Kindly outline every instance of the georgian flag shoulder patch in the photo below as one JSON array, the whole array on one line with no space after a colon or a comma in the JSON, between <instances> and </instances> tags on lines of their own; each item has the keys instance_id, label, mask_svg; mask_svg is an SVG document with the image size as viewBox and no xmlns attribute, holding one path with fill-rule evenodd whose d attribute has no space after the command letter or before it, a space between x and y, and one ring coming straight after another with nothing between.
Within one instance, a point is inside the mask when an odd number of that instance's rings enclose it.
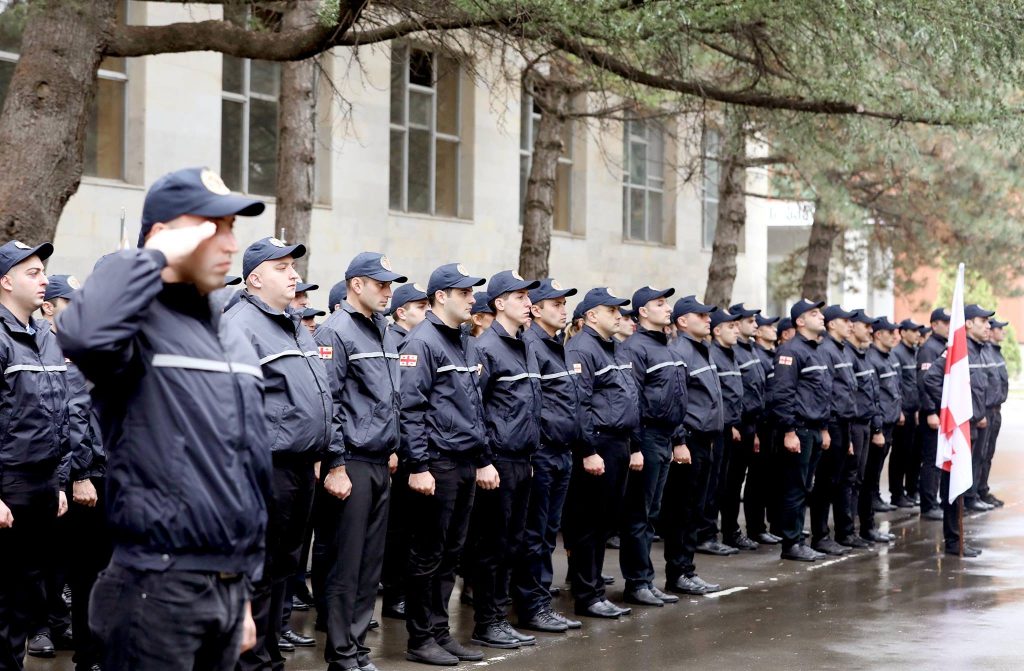
<instances>
[{"instance_id":1,"label":"georgian flag shoulder patch","mask_svg":"<svg viewBox=\"0 0 1024 671\"><path fill-rule=\"evenodd\" d=\"M582 372L582 364L580 363L574 363L573 366L573 370L575 374L581 374Z\"/></svg>"},{"instance_id":2,"label":"georgian flag shoulder patch","mask_svg":"<svg viewBox=\"0 0 1024 671\"><path fill-rule=\"evenodd\" d=\"M329 346L319 346L318 351L319 357L323 360L333 360L333 347Z\"/></svg>"},{"instance_id":3,"label":"georgian flag shoulder patch","mask_svg":"<svg viewBox=\"0 0 1024 671\"><path fill-rule=\"evenodd\" d=\"M790 356L784 355L779 357L779 364L788 366L793 365L793 358Z\"/></svg>"},{"instance_id":4,"label":"georgian flag shoulder patch","mask_svg":"<svg viewBox=\"0 0 1024 671\"><path fill-rule=\"evenodd\" d=\"M416 367L418 363L418 355L408 354L404 354L399 356L399 365L402 367Z\"/></svg>"}]
</instances>

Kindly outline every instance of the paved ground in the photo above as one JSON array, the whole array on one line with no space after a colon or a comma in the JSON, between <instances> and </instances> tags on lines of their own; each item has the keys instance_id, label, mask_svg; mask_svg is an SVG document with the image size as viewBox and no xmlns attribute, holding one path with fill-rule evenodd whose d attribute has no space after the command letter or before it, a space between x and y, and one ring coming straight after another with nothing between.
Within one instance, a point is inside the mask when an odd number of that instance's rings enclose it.
<instances>
[{"instance_id":1,"label":"paved ground","mask_svg":"<svg viewBox=\"0 0 1024 671\"><path fill-rule=\"evenodd\" d=\"M1004 425L993 472L993 491L1007 501L1007 507L990 513L970 515L965 522L971 542L985 551L982 557L970 561L941 555L941 522L921 523L915 513L899 512L881 517L898 538L895 546L810 565L779 561L777 550L768 549L727 558L697 557L700 575L730 588L712 597L693 598L659 609L634 609L634 614L619 621L586 621L584 629L566 636L540 636L539 645L513 652L487 651L487 661L473 665L527 671L586 665L588 671L634 668L679 668L683 666L709 669L786 668L794 670L904 668L983 668L989 671L1020 668L1020 628L1024 618L1024 449L1024 399L1013 399L1004 410ZM427 668L404 661L405 633L401 623L385 619L383 628L369 635L375 661L382 670ZM288 668L297 671L323 669L322 648L294 652ZM455 635L466 641L472 625L471 612L452 598ZM28 669L61 671L72 668L66 652L56 660L29 660ZM309 614L295 614L295 629L310 634L313 628ZM610 550L605 571L617 574L617 553ZM622 597L619 583L609 590L612 599ZM564 557L559 556L558 576L564 575ZM562 597L555 606L570 608L569 600Z\"/></svg>"}]
</instances>

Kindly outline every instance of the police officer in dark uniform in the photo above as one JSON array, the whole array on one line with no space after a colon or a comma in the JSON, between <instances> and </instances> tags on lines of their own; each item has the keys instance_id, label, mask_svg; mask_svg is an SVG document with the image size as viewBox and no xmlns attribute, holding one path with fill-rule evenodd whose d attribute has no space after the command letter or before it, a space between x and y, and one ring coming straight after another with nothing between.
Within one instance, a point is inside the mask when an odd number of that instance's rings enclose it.
<instances>
[{"instance_id":1,"label":"police officer in dark uniform","mask_svg":"<svg viewBox=\"0 0 1024 671\"><path fill-rule=\"evenodd\" d=\"M620 349L631 363L640 403L640 421L630 441L641 446L642 469L629 471L622 514L620 566L626 584L624 598L627 603L660 607L667 603L679 602L677 596L664 593L654 585L655 573L650 554L655 531L654 522L659 516L663 492L675 448L685 445L683 424L686 412L686 384L685 367L669 347L665 329L671 322L672 305L667 299L674 294L674 288L662 289L646 286L633 293L632 306L638 320L638 330L624 342ZM677 511L665 510L664 516L674 516Z\"/></svg>"},{"instance_id":2,"label":"police officer in dark uniform","mask_svg":"<svg viewBox=\"0 0 1024 671\"><path fill-rule=\"evenodd\" d=\"M972 463L973 483L971 489L964 493L964 509L979 512L989 511L995 507L980 499L978 491L979 478L982 473L990 425L989 413L992 406L996 404L999 393L998 387L990 377L989 372L993 363L988 353L988 341L990 329L988 321L995 313L974 304L964 306L966 324L968 353L974 410L974 419L972 423Z\"/></svg>"},{"instance_id":3,"label":"police officer in dark uniform","mask_svg":"<svg viewBox=\"0 0 1024 671\"><path fill-rule=\"evenodd\" d=\"M480 367L479 380L486 430L487 452L500 478L500 486L494 490L481 490L476 494L470 527L471 538L475 543L475 563L466 569L472 572L475 625L471 641L481 645L504 649L536 644L535 637L516 631L507 620L510 606L510 575L513 565L522 555L531 482L530 461L540 441L541 390L538 366L520 335L530 316L531 305L528 292L540 286L539 281L527 281L514 271L506 270L493 275L487 284L487 301L494 311L495 317L490 327L477 337L475 350Z\"/></svg>"},{"instance_id":4,"label":"police officer in dark uniform","mask_svg":"<svg viewBox=\"0 0 1024 671\"><path fill-rule=\"evenodd\" d=\"M300 278L296 285L295 296L290 303L289 307L296 311L300 311L310 306L309 292L314 291L319 289L319 285L313 283L303 282Z\"/></svg>"},{"instance_id":5,"label":"police officer in dark uniform","mask_svg":"<svg viewBox=\"0 0 1024 671\"><path fill-rule=\"evenodd\" d=\"M328 305L328 312L329 314L341 309L342 302L346 300L348 291L345 280L341 280L331 287L329 292Z\"/></svg>"},{"instance_id":6,"label":"police officer in dark uniform","mask_svg":"<svg viewBox=\"0 0 1024 671\"><path fill-rule=\"evenodd\" d=\"M848 496L841 483L843 473L848 471L847 464L855 458L852 452L851 425L857 415L856 398L857 382L854 370L852 346L847 344L852 326L849 320L854 315L838 305L829 305L824 311L826 331L819 348L825 353L833 379L830 416L828 426L831 447L821 453L816 469L810 499L812 549L827 555L839 556L847 553L848 549L830 537L828 520L830 508L833 514L837 535L853 526Z\"/></svg>"},{"instance_id":7,"label":"police officer in dark uniform","mask_svg":"<svg viewBox=\"0 0 1024 671\"><path fill-rule=\"evenodd\" d=\"M32 313L43 303L48 282L42 263L54 253L50 242L33 247L13 240L0 247L0 415L6 429L0 437L0 542L5 550L0 551L0 669L22 669L29 624L39 623L39 614L46 604L43 570L56 551L53 543L56 518L67 511L67 500L59 470L65 471L69 456L68 385L65 360L47 321L32 319Z\"/></svg>"},{"instance_id":8,"label":"police officer in dark uniform","mask_svg":"<svg viewBox=\"0 0 1024 671\"><path fill-rule=\"evenodd\" d=\"M405 620L405 567L408 557L408 501L410 493L408 487L408 473L397 464L393 472L389 502L388 523L381 579L383 587L382 616ZM385 347L392 351L398 351L411 330L425 318L428 305L425 288L415 283L406 283L394 290L388 311L393 321L387 328L385 335Z\"/></svg>"},{"instance_id":9,"label":"police officer in dark uniform","mask_svg":"<svg viewBox=\"0 0 1024 671\"><path fill-rule=\"evenodd\" d=\"M774 375L774 344L777 339L776 327L779 317L766 317L758 313L755 317L756 328L752 350L760 363L764 377L763 408L756 425L756 445L751 456L744 499L744 514L749 538L760 545L775 545L782 539L768 531L766 520L777 519L778 498L772 495L774 459L772 455L774 447L772 423L771 385Z\"/></svg>"},{"instance_id":10,"label":"police officer in dark uniform","mask_svg":"<svg viewBox=\"0 0 1024 671\"><path fill-rule=\"evenodd\" d=\"M884 444L880 447L873 443L869 450L862 497L869 496L872 502L873 513L896 508L893 506L880 506L880 478L885 460L891 449L894 428L905 419L902 412L901 387L900 377L901 373L899 361L890 353L895 343L897 326L884 317L880 317L872 324L873 342L867 352L867 361L874 368L879 390L879 398ZM872 514L870 527L866 534L862 526L862 537L875 542L886 542L894 540L895 536L878 530Z\"/></svg>"},{"instance_id":11,"label":"police officer in dark uniform","mask_svg":"<svg viewBox=\"0 0 1024 671\"><path fill-rule=\"evenodd\" d=\"M576 288L564 288L555 280L546 277L530 294L532 322L522 337L536 363L540 378L542 407L540 415L540 445L531 462L533 473L525 531L525 548L513 577L513 600L517 608L519 628L554 633L581 628L581 623L553 610L551 588L553 577L552 556L555 549L572 468L572 446L579 437L580 425L578 418L580 403L574 368L567 363L559 331L566 327L566 298L577 294Z\"/></svg>"},{"instance_id":12,"label":"police officer in dark uniform","mask_svg":"<svg viewBox=\"0 0 1024 671\"><path fill-rule=\"evenodd\" d=\"M697 551L706 554L726 556L738 553L740 548L720 542L718 538L718 523L719 511L724 507L729 516L738 516L740 492L736 490L734 499L731 490L727 490L727 480L730 461L734 452L738 450L741 437L739 426L742 418L743 398L742 374L734 349L738 336L737 322L740 316L718 308L711 316L712 341L710 345L711 360L719 379L722 398L723 428L713 448L712 466L702 528L699 532ZM757 550L752 541L742 549Z\"/></svg>"},{"instance_id":13,"label":"police officer in dark uniform","mask_svg":"<svg viewBox=\"0 0 1024 671\"><path fill-rule=\"evenodd\" d=\"M249 604L250 585L262 576L271 463L260 361L244 333L223 323L220 308L211 304L210 294L221 287L237 246L232 227L235 215L257 216L265 209L262 202L231 194L217 175L206 169L190 168L165 175L152 186L145 200L138 250L121 251L97 268L58 320L58 337L65 353L94 385L92 394L107 442L109 513L115 554L93 589L90 625L104 642L105 669L166 669L174 659L176 668L230 669L256 638Z\"/></svg>"},{"instance_id":14,"label":"police officer in dark uniform","mask_svg":"<svg viewBox=\"0 0 1024 671\"><path fill-rule=\"evenodd\" d=\"M640 422L639 403L630 363L623 355L613 337L622 318L618 308L628 304L628 300L614 296L605 286L588 290L579 307L585 321L581 332L570 340L566 348L566 359L576 373L580 402L581 436L574 449L574 462L566 507L565 544L570 550L569 573L576 614L601 618L616 618L632 611L628 608L621 608L606 599L602 569L607 538L614 532L624 494L628 468L642 468L641 446L630 444L630 437Z\"/></svg>"},{"instance_id":15,"label":"police officer in dark uniform","mask_svg":"<svg viewBox=\"0 0 1024 671\"><path fill-rule=\"evenodd\" d=\"M832 377L827 356L819 345L825 329L822 307L824 303L801 298L790 310L790 317L796 329L796 335L779 347L775 357L773 398L776 423L777 458L779 462L782 493L780 525L782 536L782 558L803 561L813 561L826 556L804 545L802 536L807 502L817 461L822 451L830 449L831 438L827 426L831 411Z\"/></svg>"},{"instance_id":16,"label":"police officer in dark uniform","mask_svg":"<svg viewBox=\"0 0 1024 671\"><path fill-rule=\"evenodd\" d=\"M327 569L322 597L326 609L327 637L325 657L329 670L374 669L365 640L372 617L385 546L390 480L390 462L399 445L399 353L385 342L386 323L383 313L392 297L391 282L405 283L407 278L394 271L386 255L365 251L355 256L346 269L347 298L317 330L315 338L326 366L333 400L334 445L342 454L353 494L341 501L329 501L317 527L318 543L313 550L325 552Z\"/></svg>"},{"instance_id":17,"label":"police officer in dark uniform","mask_svg":"<svg viewBox=\"0 0 1024 671\"><path fill-rule=\"evenodd\" d=\"M893 444L889 462L889 487L892 505L902 508L910 508L917 505L917 489L921 459L917 428L917 418L920 404L917 383L917 350L920 339L920 325L910 319L904 319L898 324L900 341L891 352L900 364L901 399L904 421L894 429Z\"/></svg>"},{"instance_id":18,"label":"police officer in dark uniform","mask_svg":"<svg viewBox=\"0 0 1024 671\"><path fill-rule=\"evenodd\" d=\"M477 337L490 327L495 317L494 311L488 301L488 295L486 291L483 291L474 293L474 304L471 311L471 322L466 326L472 336Z\"/></svg>"},{"instance_id":19,"label":"police officer in dark uniform","mask_svg":"<svg viewBox=\"0 0 1024 671\"><path fill-rule=\"evenodd\" d=\"M931 313L930 320L932 333L919 348L916 356L918 368L917 373L918 395L920 406L918 418L918 431L921 448L921 466L918 490L920 498L920 510L922 518L932 520L942 520L943 516L938 497L940 478L940 470L935 466L936 458L939 423L939 405L932 402L931 397L925 392L924 377L937 359L946 351L950 314L944 308L937 308Z\"/></svg>"},{"instance_id":20,"label":"police officer in dark uniform","mask_svg":"<svg viewBox=\"0 0 1024 671\"><path fill-rule=\"evenodd\" d=\"M316 322L316 318L328 315L325 311L310 307L305 307L299 312L301 324L312 335L319 326Z\"/></svg>"},{"instance_id":21,"label":"police officer in dark uniform","mask_svg":"<svg viewBox=\"0 0 1024 671\"><path fill-rule=\"evenodd\" d=\"M310 334L301 323L299 313L290 307L299 277L293 264L307 252L302 244L289 245L275 238L261 238L248 247L243 256L243 273L246 285L237 304L225 313L224 324L243 333L256 351L264 377L266 412L275 432L268 444L273 462L271 496L268 502L267 546L263 577L254 586L253 613L258 639L253 649L241 655L238 669L280 668L284 661L278 648L287 580L297 571L314 493L314 463L320 461L326 473L343 463L339 448L332 448L331 401L326 371ZM338 472L329 477L330 491L337 496L347 495L350 484Z\"/></svg>"},{"instance_id":22,"label":"police officer in dark uniform","mask_svg":"<svg viewBox=\"0 0 1024 671\"><path fill-rule=\"evenodd\" d=\"M996 507L1002 507L1005 503L991 493L988 481L997 441L1001 427L1001 407L1008 397L1008 372L1006 362L1002 353L1001 344L1005 338L1004 328L1008 323L991 318L988 348L988 353L990 360L990 384L994 402L989 409L989 426L986 450L982 470L978 477L978 493L980 501Z\"/></svg>"},{"instance_id":23,"label":"police officer in dark uniform","mask_svg":"<svg viewBox=\"0 0 1024 671\"><path fill-rule=\"evenodd\" d=\"M716 308L700 303L693 294L675 301L672 316L680 334L670 346L677 359L684 362L687 376L687 407L684 425L686 444L673 452L673 459L663 496L662 509L676 511L661 520L664 536L666 567L666 591L681 594L700 595L721 590L719 585L706 582L697 575L694 559L707 498L714 445L724 426L723 421L721 389L706 339L710 334L710 314Z\"/></svg>"},{"instance_id":24,"label":"police officer in dark uniform","mask_svg":"<svg viewBox=\"0 0 1024 671\"><path fill-rule=\"evenodd\" d=\"M399 353L402 427L400 455L403 467L410 473L409 557L407 570L406 621L409 638L407 658L421 663L449 665L464 661L481 661L483 654L463 647L451 635L448 622L448 605L454 585L455 569L463 548L476 488L496 489L500 479L487 454L481 398L478 385L479 367L468 351L468 339L460 327L469 319L474 300L471 289L486 282L483 278L470 276L460 264L447 264L432 272L426 291L431 308L423 322L409 334Z\"/></svg>"}]
</instances>

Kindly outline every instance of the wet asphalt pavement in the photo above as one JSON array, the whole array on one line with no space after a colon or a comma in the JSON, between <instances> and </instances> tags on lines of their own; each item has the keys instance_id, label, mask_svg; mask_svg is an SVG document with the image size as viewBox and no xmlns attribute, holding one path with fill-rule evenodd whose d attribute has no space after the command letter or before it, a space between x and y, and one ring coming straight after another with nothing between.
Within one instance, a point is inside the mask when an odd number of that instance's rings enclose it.
<instances>
[{"instance_id":1,"label":"wet asphalt pavement","mask_svg":"<svg viewBox=\"0 0 1024 671\"><path fill-rule=\"evenodd\" d=\"M538 635L538 645L512 652L485 649L486 662L462 663L462 667L490 666L517 671L560 669L585 666L586 670L699 668L708 669L938 669L982 668L988 671L1021 668L1021 631L1024 620L1024 409L1024 396L1017 396L1004 407L1004 423L991 477L993 492L1007 502L1005 508L964 517L969 543L983 550L981 558L964 560L941 554L941 522L920 522L916 508L881 515L882 525L898 536L894 545L810 564L780 561L777 546L724 558L698 555L698 573L708 581L721 583L725 591L711 596L684 598L680 603L659 608L633 607L633 614L616 621L585 620L583 629L566 635ZM404 660L406 637L403 623L384 619L382 628L370 633L368 641L380 671L429 668ZM291 652L287 669L302 671L327 668L322 659L323 633L316 633L319 647ZM466 643L472 628L472 610L458 604L458 591L452 600L453 634ZM28 659L27 670L71 670L70 653L60 653L56 660ZM617 575L608 597L622 603L617 551L608 551L604 572ZM294 613L292 623L297 632L313 635L312 613ZM556 556L556 577L565 576L565 558L560 549ZM659 580L663 579L662 545L654 545ZM572 609L564 590L554 606L566 612Z\"/></svg>"}]
</instances>

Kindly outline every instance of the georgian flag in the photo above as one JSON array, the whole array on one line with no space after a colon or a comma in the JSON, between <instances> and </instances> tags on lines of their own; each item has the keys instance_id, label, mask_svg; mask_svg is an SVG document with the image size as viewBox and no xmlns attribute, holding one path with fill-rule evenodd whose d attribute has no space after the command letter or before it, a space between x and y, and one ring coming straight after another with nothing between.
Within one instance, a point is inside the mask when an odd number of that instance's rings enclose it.
<instances>
[{"instance_id":1,"label":"georgian flag","mask_svg":"<svg viewBox=\"0 0 1024 671\"><path fill-rule=\"evenodd\" d=\"M972 467L970 430L969 423L973 414L963 293L964 287L964 264L960 263L953 298L945 372L941 405L936 466L950 473L949 500L953 500L971 487L973 478Z\"/></svg>"}]
</instances>

